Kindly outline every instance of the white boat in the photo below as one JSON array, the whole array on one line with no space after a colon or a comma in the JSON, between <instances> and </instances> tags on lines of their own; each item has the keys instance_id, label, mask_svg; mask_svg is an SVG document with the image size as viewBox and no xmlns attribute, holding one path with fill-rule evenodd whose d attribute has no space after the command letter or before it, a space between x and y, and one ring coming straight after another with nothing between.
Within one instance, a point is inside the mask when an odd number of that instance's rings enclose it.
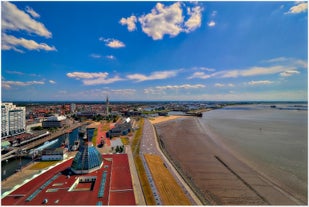
<instances>
[{"instance_id":1,"label":"white boat","mask_svg":"<svg viewBox=\"0 0 309 207\"><path fill-rule=\"evenodd\" d=\"M37 153L50 146L54 144L59 140L57 139L50 141L46 141L43 145L37 148L33 149L30 150L29 155L37 154Z\"/></svg>"}]
</instances>

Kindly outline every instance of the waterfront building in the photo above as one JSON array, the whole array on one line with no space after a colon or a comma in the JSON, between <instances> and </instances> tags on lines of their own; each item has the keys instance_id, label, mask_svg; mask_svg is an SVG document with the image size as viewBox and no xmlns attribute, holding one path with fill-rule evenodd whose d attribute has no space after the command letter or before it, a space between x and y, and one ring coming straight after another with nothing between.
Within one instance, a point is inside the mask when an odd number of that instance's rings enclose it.
<instances>
[{"instance_id":1,"label":"waterfront building","mask_svg":"<svg viewBox=\"0 0 309 207\"><path fill-rule=\"evenodd\" d=\"M2 205L58 205L62 206L67 205L136 205L136 203L130 170L128 154L117 154L101 155L91 143L85 140L83 147L76 155L74 159L66 160L37 176L33 179L24 183L18 188L4 194L1 201Z\"/></svg>"},{"instance_id":2,"label":"waterfront building","mask_svg":"<svg viewBox=\"0 0 309 207\"><path fill-rule=\"evenodd\" d=\"M47 120L46 120L42 122L42 127L45 128L50 128L54 127L58 128L59 127L63 127L65 123L66 117L64 116L50 116L52 117L48 117Z\"/></svg>"},{"instance_id":3,"label":"waterfront building","mask_svg":"<svg viewBox=\"0 0 309 207\"><path fill-rule=\"evenodd\" d=\"M2 138L16 135L24 132L26 127L26 108L24 107L18 107L12 103L2 103L1 106L1 136Z\"/></svg>"},{"instance_id":4,"label":"waterfront building","mask_svg":"<svg viewBox=\"0 0 309 207\"><path fill-rule=\"evenodd\" d=\"M45 161L62 160L66 158L67 154L67 149L65 148L58 148L54 149L43 149L42 151L41 160Z\"/></svg>"}]
</instances>

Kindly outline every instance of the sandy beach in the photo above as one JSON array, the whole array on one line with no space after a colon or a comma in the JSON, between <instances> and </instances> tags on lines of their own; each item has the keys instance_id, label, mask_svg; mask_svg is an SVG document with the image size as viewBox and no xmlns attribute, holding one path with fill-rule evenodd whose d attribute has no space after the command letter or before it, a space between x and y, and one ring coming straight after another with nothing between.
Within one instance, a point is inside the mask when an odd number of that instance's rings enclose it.
<instances>
[{"instance_id":1,"label":"sandy beach","mask_svg":"<svg viewBox=\"0 0 309 207\"><path fill-rule=\"evenodd\" d=\"M157 124L159 123L168 121L184 117L185 116L175 116L171 115L173 116L160 116L149 119L152 125L153 124Z\"/></svg>"},{"instance_id":2,"label":"sandy beach","mask_svg":"<svg viewBox=\"0 0 309 207\"><path fill-rule=\"evenodd\" d=\"M159 122L155 124L158 136L163 148L177 167L191 184L195 189L209 204L222 205L301 205L306 204L296 198L285 189L277 185L270 180L264 177L256 170L252 169L234 156L219 142L209 135L205 129L200 124L197 117L184 117L166 122Z\"/></svg>"}]
</instances>

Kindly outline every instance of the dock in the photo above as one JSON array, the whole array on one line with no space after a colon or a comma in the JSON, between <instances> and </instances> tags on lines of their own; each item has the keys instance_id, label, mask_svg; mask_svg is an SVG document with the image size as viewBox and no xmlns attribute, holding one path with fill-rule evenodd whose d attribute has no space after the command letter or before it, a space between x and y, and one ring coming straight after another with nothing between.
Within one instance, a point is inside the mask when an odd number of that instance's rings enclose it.
<instances>
[{"instance_id":1,"label":"dock","mask_svg":"<svg viewBox=\"0 0 309 207\"><path fill-rule=\"evenodd\" d=\"M73 130L83 125L85 125L85 123L77 123L70 126L71 127L62 130L56 131L58 132L53 133L41 138L34 141L26 144L22 146L16 147L12 147L15 148L11 151L1 156L1 162L15 157L21 156L25 156L28 154L22 152L27 151L45 143L46 141L50 141L64 134L68 133Z\"/></svg>"}]
</instances>

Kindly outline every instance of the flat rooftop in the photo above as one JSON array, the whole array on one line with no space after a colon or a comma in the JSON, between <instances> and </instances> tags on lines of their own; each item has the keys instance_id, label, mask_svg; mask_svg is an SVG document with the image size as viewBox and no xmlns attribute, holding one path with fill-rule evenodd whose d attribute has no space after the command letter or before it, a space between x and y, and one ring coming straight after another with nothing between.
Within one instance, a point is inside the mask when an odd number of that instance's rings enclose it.
<instances>
[{"instance_id":1,"label":"flat rooftop","mask_svg":"<svg viewBox=\"0 0 309 207\"><path fill-rule=\"evenodd\" d=\"M136 205L127 154L111 154L109 155L102 155L104 164L99 170L86 174L79 175L71 174L68 168L72 165L73 158L62 163L43 173L10 193L1 200L2 205Z\"/></svg>"}]
</instances>

